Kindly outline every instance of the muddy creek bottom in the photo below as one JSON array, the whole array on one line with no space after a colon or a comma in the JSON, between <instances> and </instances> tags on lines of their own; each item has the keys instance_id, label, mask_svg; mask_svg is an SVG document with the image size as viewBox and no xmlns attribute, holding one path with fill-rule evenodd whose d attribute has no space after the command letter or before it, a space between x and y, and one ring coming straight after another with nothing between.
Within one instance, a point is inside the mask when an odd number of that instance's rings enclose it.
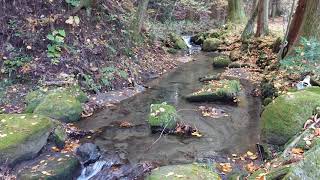
<instances>
[{"instance_id":1,"label":"muddy creek bottom","mask_svg":"<svg viewBox=\"0 0 320 180\"><path fill-rule=\"evenodd\" d=\"M191 57L196 60L184 64L178 68L158 79L148 84L151 88L142 93L123 101L115 107L105 109L91 117L82 121L77 124L80 128L88 130L93 129L97 132L93 138L94 143L99 146L102 151L109 152L117 152L122 158L126 158L132 163L147 161L157 162L162 165L192 162L199 159L214 156L218 154L242 153L248 150L255 151L255 145L259 139L259 126L260 102L259 98L252 97L247 90L250 85L242 84L242 92L240 98L241 101L238 106L233 106L221 103L189 103L182 97L197 90L202 86L198 79L209 74L215 74L224 70L220 69L213 69L210 59L215 54L208 54L200 53ZM197 128L203 136L199 138L197 137L183 137L172 135L163 135L157 143L153 144L158 138L160 134L152 134L150 128L146 122L151 104L165 102L175 106L179 112L178 115L183 122ZM203 117L199 110L199 106L206 106L213 107L224 110L228 115L220 118ZM122 121L129 121L134 127L126 128L122 128L115 124Z\"/></svg>"}]
</instances>

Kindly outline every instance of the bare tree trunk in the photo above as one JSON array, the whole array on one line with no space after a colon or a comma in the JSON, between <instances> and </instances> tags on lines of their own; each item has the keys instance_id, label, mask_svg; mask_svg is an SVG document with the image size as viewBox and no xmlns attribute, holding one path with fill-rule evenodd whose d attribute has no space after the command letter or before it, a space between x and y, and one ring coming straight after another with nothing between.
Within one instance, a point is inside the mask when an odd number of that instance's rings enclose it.
<instances>
[{"instance_id":1,"label":"bare tree trunk","mask_svg":"<svg viewBox=\"0 0 320 180\"><path fill-rule=\"evenodd\" d=\"M241 39L244 40L250 37L254 34L254 26L255 22L258 12L257 0L254 0L252 6L251 12L251 16L246 25L241 36Z\"/></svg>"},{"instance_id":2,"label":"bare tree trunk","mask_svg":"<svg viewBox=\"0 0 320 180\"><path fill-rule=\"evenodd\" d=\"M244 13L244 8L242 0L228 0L228 18L227 16L228 22L238 24L242 23L246 20L245 11Z\"/></svg>"},{"instance_id":3,"label":"bare tree trunk","mask_svg":"<svg viewBox=\"0 0 320 180\"><path fill-rule=\"evenodd\" d=\"M268 14L269 4L269 0L259 0L258 7L258 17L257 26L256 37L258 37L266 35L269 33L268 22Z\"/></svg>"},{"instance_id":4,"label":"bare tree trunk","mask_svg":"<svg viewBox=\"0 0 320 180\"><path fill-rule=\"evenodd\" d=\"M150 0L139 0L138 9L137 13L135 26L136 26L135 32L138 36L141 32L141 30L144 24L145 16L145 15L149 1Z\"/></svg>"}]
</instances>

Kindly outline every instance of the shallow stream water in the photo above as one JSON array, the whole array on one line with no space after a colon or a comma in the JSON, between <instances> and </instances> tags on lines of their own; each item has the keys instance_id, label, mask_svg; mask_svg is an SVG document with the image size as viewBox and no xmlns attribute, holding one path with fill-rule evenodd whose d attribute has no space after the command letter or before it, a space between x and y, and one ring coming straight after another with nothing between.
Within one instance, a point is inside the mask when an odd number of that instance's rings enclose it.
<instances>
[{"instance_id":1,"label":"shallow stream water","mask_svg":"<svg viewBox=\"0 0 320 180\"><path fill-rule=\"evenodd\" d=\"M202 83L198 80L200 77L221 72L222 70L213 68L209 58L216 54L210 54L200 53L190 57L195 60L182 65L178 68L153 81L147 85L152 87L141 93L123 101L115 107L102 110L91 117L81 121L77 124L80 128L88 130L97 130L93 140L103 151L110 151L119 153L121 157L126 158L132 163L136 163L146 161L151 161L156 162L162 165L192 162L200 158L209 157L218 154L242 153L248 150L255 151L255 145L259 139L259 128L260 102L259 98L253 97L249 94L253 87L248 83L242 82L243 87L240 97L240 102L238 106L228 105L221 103L188 103L183 97L188 94L193 92L201 87ZM157 143L153 144L158 138L160 134L152 134L150 128L146 122L151 104L165 102L175 106L182 121L198 129L203 136L201 138L195 137L183 137L172 135L163 135ZM224 110L229 116L218 118L203 117L197 108L203 105L213 107ZM115 122L128 121L134 126L130 128L122 128Z\"/></svg>"}]
</instances>

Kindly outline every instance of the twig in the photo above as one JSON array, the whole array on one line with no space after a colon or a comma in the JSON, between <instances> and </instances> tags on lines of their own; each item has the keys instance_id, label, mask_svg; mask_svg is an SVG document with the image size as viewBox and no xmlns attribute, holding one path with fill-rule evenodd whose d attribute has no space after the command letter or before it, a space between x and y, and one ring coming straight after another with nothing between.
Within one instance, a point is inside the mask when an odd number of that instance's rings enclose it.
<instances>
[{"instance_id":1,"label":"twig","mask_svg":"<svg viewBox=\"0 0 320 180\"><path fill-rule=\"evenodd\" d=\"M283 157L286 158L289 156L289 150L291 150L299 141L308 131L307 130L315 128L315 125L319 123L320 122L320 118L318 118L318 114L316 114L314 118L315 122L312 124L307 128L298 136L289 144L288 145L284 151L283 152Z\"/></svg>"},{"instance_id":2,"label":"twig","mask_svg":"<svg viewBox=\"0 0 320 180\"><path fill-rule=\"evenodd\" d=\"M161 138L166 128L169 123L167 123L164 127L159 137L149 146L145 152L149 151L152 147L152 146L158 142Z\"/></svg>"}]
</instances>

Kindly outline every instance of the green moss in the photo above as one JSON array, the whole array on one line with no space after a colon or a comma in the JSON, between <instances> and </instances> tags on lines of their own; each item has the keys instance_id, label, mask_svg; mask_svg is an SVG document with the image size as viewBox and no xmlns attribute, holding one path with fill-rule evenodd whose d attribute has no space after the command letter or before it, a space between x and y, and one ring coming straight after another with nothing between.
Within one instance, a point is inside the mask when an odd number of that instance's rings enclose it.
<instances>
[{"instance_id":1,"label":"green moss","mask_svg":"<svg viewBox=\"0 0 320 180\"><path fill-rule=\"evenodd\" d=\"M43 115L59 120L66 122L73 122L79 120L81 115L82 109L81 103L75 97L68 94L63 91L59 92L59 91L55 92L52 92L47 95L46 96L43 100L36 108L33 113L35 113Z\"/></svg>"},{"instance_id":2,"label":"green moss","mask_svg":"<svg viewBox=\"0 0 320 180\"><path fill-rule=\"evenodd\" d=\"M213 60L213 66L219 68L227 67L231 62L230 58L229 57L224 55L219 55L221 56L214 57Z\"/></svg>"},{"instance_id":3,"label":"green moss","mask_svg":"<svg viewBox=\"0 0 320 180\"><path fill-rule=\"evenodd\" d=\"M240 91L240 82L237 80L220 80L222 81L217 81L212 83L208 85L203 86L203 88L199 91L186 96L185 99L191 102L196 102L217 101L222 101L233 102L235 98Z\"/></svg>"},{"instance_id":4,"label":"green moss","mask_svg":"<svg viewBox=\"0 0 320 180\"><path fill-rule=\"evenodd\" d=\"M151 174L145 179L148 180L181 180L185 179L192 180L200 180L198 179L205 180L219 180L221 179L218 174L217 174L213 172L204 165L196 164L187 164L183 165L175 165L165 166L152 170Z\"/></svg>"},{"instance_id":5,"label":"green moss","mask_svg":"<svg viewBox=\"0 0 320 180\"><path fill-rule=\"evenodd\" d=\"M204 40L202 48L203 51L214 51L218 49L219 45L223 44L222 43L222 41L216 38L208 38Z\"/></svg>"},{"instance_id":6,"label":"green moss","mask_svg":"<svg viewBox=\"0 0 320 180\"><path fill-rule=\"evenodd\" d=\"M50 132L53 127L52 121L48 118L40 115L30 114L0 114L0 135L1 133L0 142L0 164L9 159L9 163L16 161L20 159L25 159L36 154L40 150L45 143ZM40 147L33 147L33 145L40 146ZM28 147L28 149L24 148Z\"/></svg>"},{"instance_id":7,"label":"green moss","mask_svg":"<svg viewBox=\"0 0 320 180\"><path fill-rule=\"evenodd\" d=\"M51 180L72 179L79 175L79 171L81 167L81 166L78 160L74 155L70 154L62 154L58 153L53 155L47 156L42 156L38 158L37 159L31 166L27 167L20 172L18 174L18 179L25 180L36 180L40 179L47 180ZM37 166L36 170L31 168L34 167Z\"/></svg>"},{"instance_id":8,"label":"green moss","mask_svg":"<svg viewBox=\"0 0 320 180\"><path fill-rule=\"evenodd\" d=\"M30 92L26 95L25 100L27 104L27 106L25 110L26 113L32 113L34 110L41 102L43 100L46 93L44 91L40 90L35 90Z\"/></svg>"},{"instance_id":9,"label":"green moss","mask_svg":"<svg viewBox=\"0 0 320 180\"><path fill-rule=\"evenodd\" d=\"M320 106L320 88L308 88L307 90L290 93L281 96L275 99L273 103L272 103L267 106L262 114L261 119L262 123L261 128L262 126L261 138L268 143L273 144L280 145L284 145L287 141L301 130L305 122L313 113L316 107Z\"/></svg>"},{"instance_id":10,"label":"green moss","mask_svg":"<svg viewBox=\"0 0 320 180\"><path fill-rule=\"evenodd\" d=\"M177 35L178 34L171 33L169 36L170 40L173 45L173 48L177 49L181 49L184 50L188 49L187 45L181 36Z\"/></svg>"},{"instance_id":11,"label":"green moss","mask_svg":"<svg viewBox=\"0 0 320 180\"><path fill-rule=\"evenodd\" d=\"M172 106L165 103L161 103L163 104L152 104L150 107L150 114L148 120L149 125L153 127L165 127L168 129L174 129L176 126L176 111L175 107Z\"/></svg>"},{"instance_id":12,"label":"green moss","mask_svg":"<svg viewBox=\"0 0 320 180\"><path fill-rule=\"evenodd\" d=\"M50 137L50 140L55 143L56 146L60 148L63 148L65 144L65 142L67 138L67 134L61 122L56 121L55 129L54 130Z\"/></svg>"}]
</instances>

